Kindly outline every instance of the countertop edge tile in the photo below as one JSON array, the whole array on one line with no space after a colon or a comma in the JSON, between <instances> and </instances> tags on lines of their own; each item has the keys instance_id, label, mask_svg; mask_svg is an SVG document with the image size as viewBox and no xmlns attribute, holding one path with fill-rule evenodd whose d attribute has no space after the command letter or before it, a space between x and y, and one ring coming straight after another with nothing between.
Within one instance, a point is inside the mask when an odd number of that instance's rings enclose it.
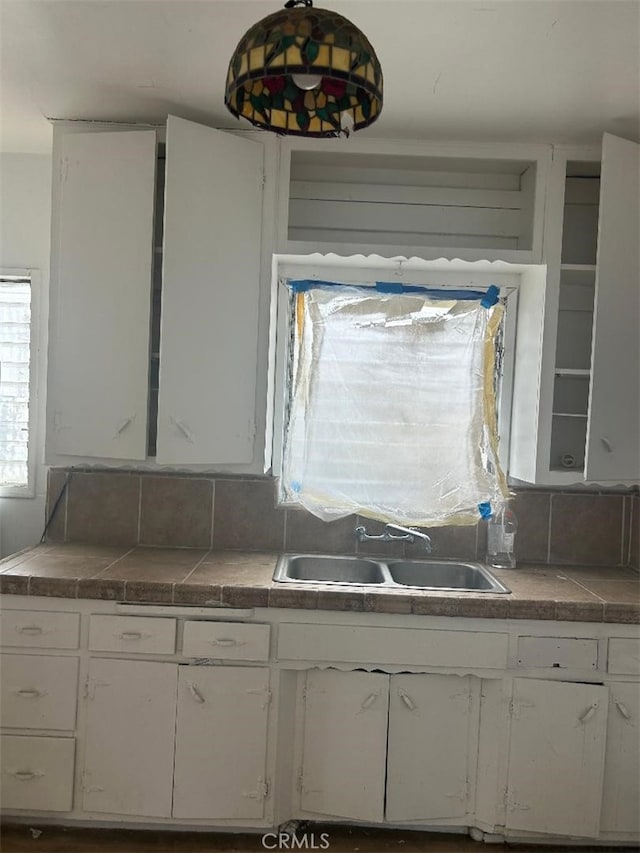
<instances>
[{"instance_id":1,"label":"countertop edge tile","mask_svg":"<svg viewBox=\"0 0 640 853\"><path fill-rule=\"evenodd\" d=\"M601 623L640 624L640 603L622 594L614 601L604 601L573 578L559 579L563 571L578 573L581 567L523 566L526 591L500 596L483 593L440 593L436 591L402 591L359 586L350 588L325 588L321 584L297 585L273 584L271 564L275 566L278 554L269 552L233 551L228 561L216 551L216 562L220 563L221 576L216 583L214 562L202 575L212 582L202 582L193 566L187 573L181 563L172 574L170 561L164 563L161 580L105 578L114 561L94 575L83 578L58 576L46 563L41 572L36 569L30 574L12 570L37 554L42 562L46 557L48 546L37 545L0 560L0 594L26 595L118 601L137 603L179 604L200 606L265 607L325 611L500 619L528 619ZM56 545L51 556L59 562L65 555L65 545ZM580 594L580 598L566 597L568 579ZM77 547L69 547L68 557L77 556ZM247 574L246 568L255 560L260 562ZM233 575L234 565L239 567L237 583ZM557 593L553 588L555 573L559 587ZM201 566L211 552L207 552L197 565ZM590 594L589 601L583 598L584 593ZM539 577L540 589L535 588Z\"/></svg>"}]
</instances>

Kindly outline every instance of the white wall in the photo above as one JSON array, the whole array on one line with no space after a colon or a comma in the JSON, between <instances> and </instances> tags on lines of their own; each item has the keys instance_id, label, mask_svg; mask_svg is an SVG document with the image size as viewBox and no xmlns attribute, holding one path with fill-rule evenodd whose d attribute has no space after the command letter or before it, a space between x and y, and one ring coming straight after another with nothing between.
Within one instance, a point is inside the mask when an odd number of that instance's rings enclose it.
<instances>
[{"instance_id":1,"label":"white wall","mask_svg":"<svg viewBox=\"0 0 640 853\"><path fill-rule=\"evenodd\" d=\"M44 427L46 380L46 334L48 310L51 194L51 156L38 154L1 153L0 158L0 268L39 270L39 326L35 364L37 387L37 394L34 402L37 421L34 438L34 447L36 454L36 494L34 498L0 498L0 518L1 556L7 555L39 541L45 522L46 469L43 463Z\"/></svg>"}]
</instances>

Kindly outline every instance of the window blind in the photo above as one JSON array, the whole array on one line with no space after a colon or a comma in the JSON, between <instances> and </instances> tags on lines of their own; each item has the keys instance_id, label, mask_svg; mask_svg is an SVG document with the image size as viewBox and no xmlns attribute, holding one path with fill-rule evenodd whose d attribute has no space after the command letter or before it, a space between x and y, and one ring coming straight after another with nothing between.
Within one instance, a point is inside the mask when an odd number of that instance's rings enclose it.
<instances>
[{"instance_id":1,"label":"window blind","mask_svg":"<svg viewBox=\"0 0 640 853\"><path fill-rule=\"evenodd\" d=\"M484 293L434 297L427 292L389 293L368 288L325 286L294 289L293 355L290 397L284 447L281 492L283 499L296 502L326 521L353 513L383 520L424 526L451 523L477 523L480 503L500 504L508 494L496 454L494 373L496 336L504 310L500 304L487 304Z\"/></svg>"},{"instance_id":2,"label":"window blind","mask_svg":"<svg viewBox=\"0 0 640 853\"><path fill-rule=\"evenodd\" d=\"M28 485L29 415L31 317L31 281L24 278L0 278L0 487L19 487Z\"/></svg>"}]
</instances>

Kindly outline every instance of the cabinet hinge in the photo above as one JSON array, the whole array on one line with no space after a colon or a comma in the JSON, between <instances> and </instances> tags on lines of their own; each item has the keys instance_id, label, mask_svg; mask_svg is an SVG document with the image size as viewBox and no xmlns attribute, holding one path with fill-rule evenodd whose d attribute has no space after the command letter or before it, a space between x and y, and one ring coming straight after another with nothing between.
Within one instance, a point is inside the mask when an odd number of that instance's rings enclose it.
<instances>
[{"instance_id":1,"label":"cabinet hinge","mask_svg":"<svg viewBox=\"0 0 640 853\"><path fill-rule=\"evenodd\" d=\"M257 782L255 790L241 794L244 798L261 800L266 798L269 794L269 785L268 781L261 778L259 778Z\"/></svg>"},{"instance_id":2,"label":"cabinet hinge","mask_svg":"<svg viewBox=\"0 0 640 853\"><path fill-rule=\"evenodd\" d=\"M296 781L296 789L301 793L304 789L304 774L302 769L303 768L299 769Z\"/></svg>"}]
</instances>

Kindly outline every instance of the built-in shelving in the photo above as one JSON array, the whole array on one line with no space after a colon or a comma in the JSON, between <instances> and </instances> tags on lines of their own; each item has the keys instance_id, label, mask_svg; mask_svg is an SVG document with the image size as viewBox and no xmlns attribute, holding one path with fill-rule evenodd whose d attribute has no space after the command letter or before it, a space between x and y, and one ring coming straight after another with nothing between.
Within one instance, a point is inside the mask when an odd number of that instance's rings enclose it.
<instances>
[{"instance_id":1,"label":"built-in shelving","mask_svg":"<svg viewBox=\"0 0 640 853\"><path fill-rule=\"evenodd\" d=\"M556 471L583 470L584 466L591 368L599 199L599 174L597 164L568 162L566 173L560 277L560 285L554 385L550 468Z\"/></svg>"}]
</instances>

